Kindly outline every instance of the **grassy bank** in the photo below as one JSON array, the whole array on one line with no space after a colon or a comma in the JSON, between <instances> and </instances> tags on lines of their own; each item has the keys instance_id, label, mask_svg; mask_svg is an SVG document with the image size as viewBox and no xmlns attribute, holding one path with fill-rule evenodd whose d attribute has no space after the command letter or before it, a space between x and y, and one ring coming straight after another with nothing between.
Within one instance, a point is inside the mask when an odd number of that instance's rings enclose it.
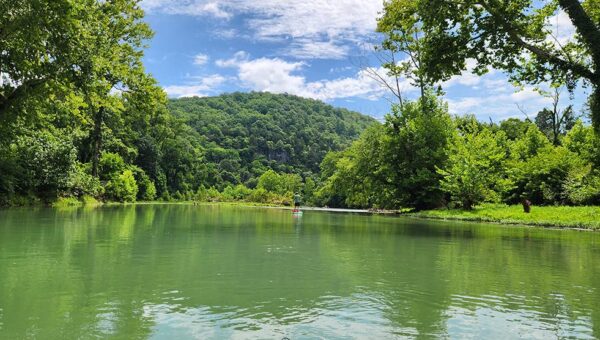
<instances>
[{"instance_id":1,"label":"grassy bank","mask_svg":"<svg viewBox=\"0 0 600 340\"><path fill-rule=\"evenodd\" d=\"M482 222L492 222L506 224L519 224L537 226L565 228L578 228L600 230L600 207L582 206L575 207L563 206L533 206L531 212L527 214L523 212L523 208L519 205L510 206L502 205L486 204L469 211L454 209L446 209L434 210L411 213L408 215L424 218L455 220L477 221Z\"/></svg>"}]
</instances>

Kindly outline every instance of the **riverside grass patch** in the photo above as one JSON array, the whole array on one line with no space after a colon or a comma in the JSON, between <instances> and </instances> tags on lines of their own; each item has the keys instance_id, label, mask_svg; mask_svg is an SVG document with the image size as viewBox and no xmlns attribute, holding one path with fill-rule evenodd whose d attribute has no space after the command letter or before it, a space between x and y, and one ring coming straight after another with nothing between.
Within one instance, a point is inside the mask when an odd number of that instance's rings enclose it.
<instances>
[{"instance_id":1,"label":"riverside grass patch","mask_svg":"<svg viewBox=\"0 0 600 340\"><path fill-rule=\"evenodd\" d=\"M493 222L507 224L519 224L537 226L568 228L576 228L600 230L600 207L596 206L532 206L531 213L524 213L523 209L521 205L484 204L477 206L472 210L446 209L432 210L412 213L413 216L428 218L462 220L472 221Z\"/></svg>"}]
</instances>

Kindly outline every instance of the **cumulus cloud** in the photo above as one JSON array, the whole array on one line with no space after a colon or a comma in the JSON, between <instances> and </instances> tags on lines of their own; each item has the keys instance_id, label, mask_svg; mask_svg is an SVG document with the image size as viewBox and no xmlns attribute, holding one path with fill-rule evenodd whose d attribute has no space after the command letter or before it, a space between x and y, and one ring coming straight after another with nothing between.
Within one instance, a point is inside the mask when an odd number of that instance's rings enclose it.
<instances>
[{"instance_id":1,"label":"cumulus cloud","mask_svg":"<svg viewBox=\"0 0 600 340\"><path fill-rule=\"evenodd\" d=\"M532 116L551 103L551 99L543 96L532 87L527 87L521 90L515 92L515 88L509 85L507 86L505 81L503 88L511 88L513 92L497 91L491 91L481 96L470 96L458 98L448 99L450 113L457 114L476 113L480 119L485 119L491 117L497 120L501 120L513 117L524 118L521 109Z\"/></svg>"},{"instance_id":2,"label":"cumulus cloud","mask_svg":"<svg viewBox=\"0 0 600 340\"><path fill-rule=\"evenodd\" d=\"M211 94L215 89L226 81L226 78L218 74L214 74L209 76L203 77L198 77L192 81L187 84L183 85L171 85L163 87L166 93L171 97L203 97Z\"/></svg>"},{"instance_id":3,"label":"cumulus cloud","mask_svg":"<svg viewBox=\"0 0 600 340\"><path fill-rule=\"evenodd\" d=\"M221 1L205 1L183 0L143 0L141 4L142 8L148 12L160 12L170 14L200 16L210 16L223 19L231 19L232 13L228 11L222 6Z\"/></svg>"},{"instance_id":4,"label":"cumulus cloud","mask_svg":"<svg viewBox=\"0 0 600 340\"><path fill-rule=\"evenodd\" d=\"M283 53L300 59L317 58L325 58L338 59L348 54L349 50L347 44L356 42L373 33L376 26L376 19L383 7L383 0L291 0L287 1L275 0L222 0L218 1L210 0L144 0L141 5L146 11L173 14L214 17L227 20L236 15L243 15L245 24L255 39L271 41L286 41L291 38L292 43Z\"/></svg>"},{"instance_id":5,"label":"cumulus cloud","mask_svg":"<svg viewBox=\"0 0 600 340\"><path fill-rule=\"evenodd\" d=\"M256 91L265 91L277 93L288 93L310 98L325 100L356 97L373 100L379 99L386 95L386 91L378 82L371 78L366 70L359 71L354 76L332 79L327 79L315 81L309 81L299 72L307 65L302 62L291 62L278 58L265 58L251 59L246 52L241 51L235 54L231 59L215 61L215 65L222 67L229 67L237 69L237 76L242 87ZM405 80L401 85L406 92L414 89ZM379 73L385 76L385 69L376 69Z\"/></svg>"}]
</instances>

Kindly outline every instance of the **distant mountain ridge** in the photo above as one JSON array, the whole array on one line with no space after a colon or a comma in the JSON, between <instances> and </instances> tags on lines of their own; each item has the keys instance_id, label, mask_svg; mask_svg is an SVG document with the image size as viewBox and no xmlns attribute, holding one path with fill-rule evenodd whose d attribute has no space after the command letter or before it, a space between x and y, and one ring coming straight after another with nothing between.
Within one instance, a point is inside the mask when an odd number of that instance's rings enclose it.
<instances>
[{"instance_id":1,"label":"distant mountain ridge","mask_svg":"<svg viewBox=\"0 0 600 340\"><path fill-rule=\"evenodd\" d=\"M305 176L313 176L319 172L319 165L327 152L341 150L348 146L368 126L376 122L374 118L342 108L336 108L320 101L286 94L276 94L261 92L241 93L237 92L214 97L170 99L167 107L175 117L183 120L201 136L201 143L205 150L205 164L207 168L207 184L221 188L229 184L244 183L252 187L258 176L270 169L280 172L295 173Z\"/></svg>"}]
</instances>

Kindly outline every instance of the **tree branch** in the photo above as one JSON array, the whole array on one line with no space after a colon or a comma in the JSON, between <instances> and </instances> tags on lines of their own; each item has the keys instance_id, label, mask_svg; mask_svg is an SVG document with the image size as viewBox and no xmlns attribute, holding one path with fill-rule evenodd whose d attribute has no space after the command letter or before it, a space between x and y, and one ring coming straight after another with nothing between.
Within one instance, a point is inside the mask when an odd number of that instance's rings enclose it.
<instances>
[{"instance_id":1,"label":"tree branch","mask_svg":"<svg viewBox=\"0 0 600 340\"><path fill-rule=\"evenodd\" d=\"M592 57L596 66L596 72L600 72L600 30L584 10L579 0L558 0L560 7L567 13L573 24L576 28L582 39L589 49L592 55Z\"/></svg>"},{"instance_id":2,"label":"tree branch","mask_svg":"<svg viewBox=\"0 0 600 340\"><path fill-rule=\"evenodd\" d=\"M482 6L494 17L498 19L506 29L511 41L532 53L539 58L550 63L570 70L579 76L587 79L594 84L600 84L600 75L595 73L585 66L578 63L573 63L563 59L551 52L527 42L518 34L516 30L503 14L494 10L493 6L499 6L497 2L493 0L477 2ZM559 0L559 2L569 2L573 1L576 2L579 0ZM494 3L491 7L487 1Z\"/></svg>"},{"instance_id":3,"label":"tree branch","mask_svg":"<svg viewBox=\"0 0 600 340\"><path fill-rule=\"evenodd\" d=\"M6 96L2 96L2 99L0 99L0 114L4 113L11 105L14 101L21 97L25 95L31 90L33 90L45 83L45 79L33 79L25 82L20 85L14 89L11 93Z\"/></svg>"}]
</instances>

